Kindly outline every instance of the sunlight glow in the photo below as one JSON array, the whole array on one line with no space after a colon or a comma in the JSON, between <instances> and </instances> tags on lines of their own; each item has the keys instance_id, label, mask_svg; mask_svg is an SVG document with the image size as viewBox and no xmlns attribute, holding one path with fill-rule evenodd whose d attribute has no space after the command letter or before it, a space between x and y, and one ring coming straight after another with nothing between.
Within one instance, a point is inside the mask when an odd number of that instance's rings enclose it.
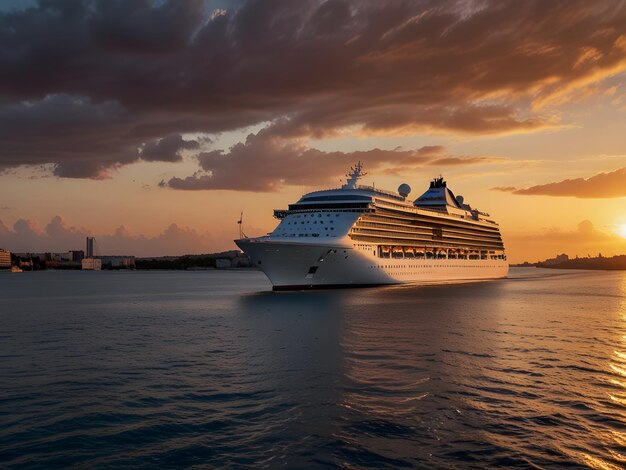
<instances>
[{"instance_id":1,"label":"sunlight glow","mask_svg":"<svg viewBox=\"0 0 626 470\"><path fill-rule=\"evenodd\" d=\"M626 224L623 224L619 226L617 232L621 237L626 238Z\"/></svg>"}]
</instances>

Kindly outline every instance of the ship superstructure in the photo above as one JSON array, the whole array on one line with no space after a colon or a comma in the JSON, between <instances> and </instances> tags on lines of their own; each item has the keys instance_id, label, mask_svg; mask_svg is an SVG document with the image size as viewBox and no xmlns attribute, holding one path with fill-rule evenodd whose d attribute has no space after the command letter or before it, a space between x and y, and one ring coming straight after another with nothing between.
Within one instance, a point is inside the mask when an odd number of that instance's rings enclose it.
<instances>
[{"instance_id":1,"label":"ship superstructure","mask_svg":"<svg viewBox=\"0 0 626 470\"><path fill-rule=\"evenodd\" d=\"M234 241L269 278L276 290L293 288L335 287L489 279L505 277L508 271L508 264L498 224L490 219L489 215L468 205L461 196L455 196L442 177L433 179L427 191L412 202L409 198L410 186L403 184L394 192L357 184L364 174L360 161L348 174L346 182L341 188L310 192L284 210L274 210L274 217L281 221L270 235L256 238L242 238Z\"/></svg>"}]
</instances>

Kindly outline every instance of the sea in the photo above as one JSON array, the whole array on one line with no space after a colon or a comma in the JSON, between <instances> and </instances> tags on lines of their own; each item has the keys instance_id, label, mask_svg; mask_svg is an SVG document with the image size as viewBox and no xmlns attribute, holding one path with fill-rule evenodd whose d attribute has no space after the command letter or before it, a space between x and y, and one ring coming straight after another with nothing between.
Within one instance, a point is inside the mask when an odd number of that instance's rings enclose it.
<instances>
[{"instance_id":1,"label":"sea","mask_svg":"<svg viewBox=\"0 0 626 470\"><path fill-rule=\"evenodd\" d=\"M265 276L259 271L58 271L0 274L0 468L211 468L226 469L581 468L616 469L626 467L626 272L613 272L512 268L508 279L473 283L273 293Z\"/></svg>"}]
</instances>

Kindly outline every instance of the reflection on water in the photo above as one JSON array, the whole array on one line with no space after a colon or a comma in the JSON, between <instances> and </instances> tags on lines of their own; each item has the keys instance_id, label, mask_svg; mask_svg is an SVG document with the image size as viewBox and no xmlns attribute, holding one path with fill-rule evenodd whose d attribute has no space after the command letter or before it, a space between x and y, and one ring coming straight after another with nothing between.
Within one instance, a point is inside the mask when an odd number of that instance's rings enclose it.
<instances>
[{"instance_id":1,"label":"reflection on water","mask_svg":"<svg viewBox=\"0 0 626 470\"><path fill-rule=\"evenodd\" d=\"M615 412L622 418L622 422L626 421L626 335L623 335L615 341L616 348L613 352L613 356L609 362L609 368L608 372L612 376L609 380L612 390L606 393L615 406L620 408ZM626 465L626 432L623 430L610 430L603 437L602 441L607 451L614 461ZM619 310L621 317L622 323L626 325L626 277L624 277L619 287ZM622 468L613 465L597 457L591 457L584 453L584 457L588 465L595 468Z\"/></svg>"},{"instance_id":2,"label":"reflection on water","mask_svg":"<svg viewBox=\"0 0 626 470\"><path fill-rule=\"evenodd\" d=\"M3 396L0 400L0 461L12 464L169 467L208 466L224 468L356 468L587 467L607 469L626 467L626 273L551 271L520 268L504 281L423 287L407 286L372 289L273 293L260 273L104 273L98 277L75 273L44 273L12 277L0 286L0 347Z\"/></svg>"}]
</instances>

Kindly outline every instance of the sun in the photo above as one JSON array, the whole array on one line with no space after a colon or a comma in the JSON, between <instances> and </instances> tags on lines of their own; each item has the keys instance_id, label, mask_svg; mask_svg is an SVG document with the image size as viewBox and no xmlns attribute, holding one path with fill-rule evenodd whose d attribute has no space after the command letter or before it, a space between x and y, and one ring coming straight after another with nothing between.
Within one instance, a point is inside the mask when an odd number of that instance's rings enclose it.
<instances>
[{"instance_id":1,"label":"sun","mask_svg":"<svg viewBox=\"0 0 626 470\"><path fill-rule=\"evenodd\" d=\"M617 232L621 237L626 238L626 224L623 224L619 226Z\"/></svg>"}]
</instances>

